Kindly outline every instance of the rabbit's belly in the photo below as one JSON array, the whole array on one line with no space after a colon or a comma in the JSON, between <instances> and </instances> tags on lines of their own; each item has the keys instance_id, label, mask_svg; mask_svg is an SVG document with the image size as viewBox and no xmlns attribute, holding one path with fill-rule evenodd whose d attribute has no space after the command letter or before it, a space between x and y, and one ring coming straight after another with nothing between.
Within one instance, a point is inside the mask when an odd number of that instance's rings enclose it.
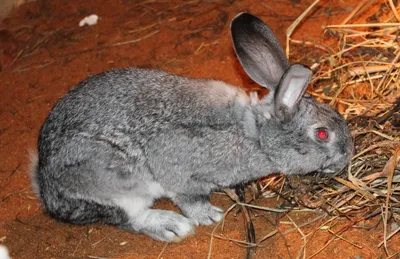
<instances>
[{"instance_id":1,"label":"rabbit's belly","mask_svg":"<svg viewBox=\"0 0 400 259\"><path fill-rule=\"evenodd\" d=\"M154 200L164 197L169 198L173 198L176 196L174 193L166 191L159 183L151 181L153 182L146 182L122 195L118 195L117 197L113 197L112 202L125 209L129 216L133 217L144 210L152 205Z\"/></svg>"}]
</instances>

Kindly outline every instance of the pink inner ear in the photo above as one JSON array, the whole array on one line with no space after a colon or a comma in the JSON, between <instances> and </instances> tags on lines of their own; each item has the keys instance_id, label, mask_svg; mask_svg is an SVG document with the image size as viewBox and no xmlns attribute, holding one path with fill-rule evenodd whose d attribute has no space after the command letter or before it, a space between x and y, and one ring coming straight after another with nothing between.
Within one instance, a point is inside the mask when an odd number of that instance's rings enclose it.
<instances>
[{"instance_id":1,"label":"pink inner ear","mask_svg":"<svg viewBox=\"0 0 400 259\"><path fill-rule=\"evenodd\" d=\"M307 82L308 78L306 78L303 76L298 76L294 75L294 76L290 78L289 84L287 89L283 96L282 103L289 107L293 107L294 105L301 96L304 86Z\"/></svg>"}]
</instances>

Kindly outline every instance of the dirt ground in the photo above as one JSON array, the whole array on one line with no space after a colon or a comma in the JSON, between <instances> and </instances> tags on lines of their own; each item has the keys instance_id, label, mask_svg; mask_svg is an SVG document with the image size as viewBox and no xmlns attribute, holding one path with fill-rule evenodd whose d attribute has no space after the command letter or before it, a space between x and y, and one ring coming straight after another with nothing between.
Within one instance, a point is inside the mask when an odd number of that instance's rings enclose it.
<instances>
[{"instance_id":1,"label":"dirt ground","mask_svg":"<svg viewBox=\"0 0 400 259\"><path fill-rule=\"evenodd\" d=\"M287 28L314 0L293 0L263 1L253 0L177 1L149 0L145 1L127 0L80 1L76 0L39 0L14 10L0 26L0 159L0 244L7 246L13 258L208 258L246 258L246 249L226 239L214 237L211 244L211 235L214 230L217 235L239 240L245 240L245 232L241 215L228 214L223 231L215 226L199 227L195 235L177 244L166 244L154 241L143 235L124 232L114 227L99 224L84 226L76 226L58 222L46 215L31 190L28 172L29 166L28 149L35 149L39 129L55 102L70 88L89 75L112 69L132 66L162 69L185 76L198 78L203 77L220 79L229 83L245 87L255 87L254 83L243 73L233 52L229 30L229 22L238 12L247 11L258 16L270 25L283 44ZM305 258L386 258L386 252L378 245L382 240L382 230L377 218L369 222L363 222L365 228L355 227L346 218L337 218L327 223L327 217L296 231L294 227L318 217L318 212L290 212L290 218L269 214L276 221L256 220L256 233L259 240L275 229L280 233L264 241L256 252L257 258L298 258L304 243L301 235L307 235ZM294 40L323 41L322 26L342 19L350 13L359 1L334 1L321 1L320 5L293 35ZM299 60L308 64L318 59L318 52L295 45L291 59L294 63ZM226 210L234 203L225 195L213 194L212 202ZM83 17L96 13L100 18L97 25L80 27L78 23ZM400 236L396 235L387 243L391 253L400 252ZM260 204L276 207L282 202L275 199L261 199ZM156 206L176 210L169 201L160 201ZM341 233L336 238L332 233Z\"/></svg>"}]
</instances>

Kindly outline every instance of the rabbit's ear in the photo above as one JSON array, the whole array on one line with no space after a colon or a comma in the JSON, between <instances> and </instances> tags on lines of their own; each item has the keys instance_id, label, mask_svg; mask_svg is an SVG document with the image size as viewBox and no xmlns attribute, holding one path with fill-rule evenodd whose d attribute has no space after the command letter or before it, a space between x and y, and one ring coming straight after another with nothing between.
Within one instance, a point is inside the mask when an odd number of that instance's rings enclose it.
<instances>
[{"instance_id":1,"label":"rabbit's ear","mask_svg":"<svg viewBox=\"0 0 400 259\"><path fill-rule=\"evenodd\" d=\"M292 115L296 109L311 79L312 71L307 67L303 65L299 64L295 64L290 66L290 67L283 76L281 81L275 93L274 99L274 103L275 115L281 120L285 120L290 119Z\"/></svg>"},{"instance_id":2,"label":"rabbit's ear","mask_svg":"<svg viewBox=\"0 0 400 259\"><path fill-rule=\"evenodd\" d=\"M273 91L279 83L283 75L290 65L281 47L279 42L270 28L262 21L258 18L248 13L241 13L232 20L231 29L232 38L235 51L242 66L248 75L257 83Z\"/></svg>"}]
</instances>

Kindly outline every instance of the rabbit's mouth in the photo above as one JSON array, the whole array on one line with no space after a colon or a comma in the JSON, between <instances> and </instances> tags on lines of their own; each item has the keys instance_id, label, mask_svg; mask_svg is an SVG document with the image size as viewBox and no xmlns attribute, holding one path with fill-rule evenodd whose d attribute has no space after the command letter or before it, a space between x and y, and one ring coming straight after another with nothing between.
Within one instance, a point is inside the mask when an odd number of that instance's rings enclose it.
<instances>
[{"instance_id":1,"label":"rabbit's mouth","mask_svg":"<svg viewBox=\"0 0 400 259\"><path fill-rule=\"evenodd\" d=\"M333 173L337 170L334 170L330 168L324 168L320 171L323 173Z\"/></svg>"},{"instance_id":2,"label":"rabbit's mouth","mask_svg":"<svg viewBox=\"0 0 400 259\"><path fill-rule=\"evenodd\" d=\"M322 167L320 171L320 172L325 173L331 173L329 174L342 171L346 166L347 165L329 165L331 166Z\"/></svg>"}]
</instances>

